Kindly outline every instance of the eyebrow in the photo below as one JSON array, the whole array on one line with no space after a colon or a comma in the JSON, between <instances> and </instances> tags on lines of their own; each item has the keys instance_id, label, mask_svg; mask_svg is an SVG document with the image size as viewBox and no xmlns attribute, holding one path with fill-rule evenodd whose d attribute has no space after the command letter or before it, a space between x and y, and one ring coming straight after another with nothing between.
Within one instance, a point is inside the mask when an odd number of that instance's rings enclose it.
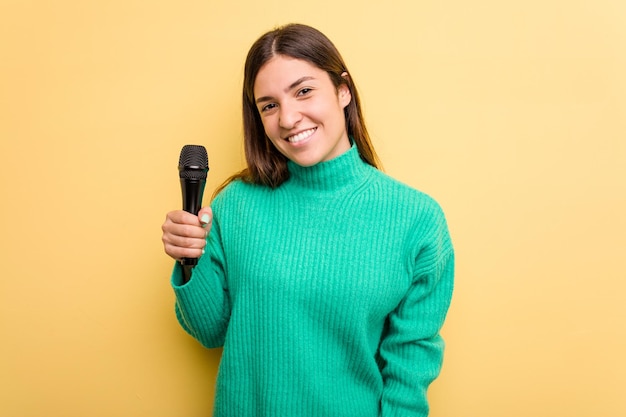
<instances>
[{"instance_id":1,"label":"eyebrow","mask_svg":"<svg viewBox=\"0 0 626 417\"><path fill-rule=\"evenodd\" d=\"M287 87L284 91L285 93L293 89L299 85L306 81L312 80L315 78L312 76L304 76L295 81ZM269 96L264 96L259 98L254 101L258 104L259 103L273 100L273 98Z\"/></svg>"}]
</instances>

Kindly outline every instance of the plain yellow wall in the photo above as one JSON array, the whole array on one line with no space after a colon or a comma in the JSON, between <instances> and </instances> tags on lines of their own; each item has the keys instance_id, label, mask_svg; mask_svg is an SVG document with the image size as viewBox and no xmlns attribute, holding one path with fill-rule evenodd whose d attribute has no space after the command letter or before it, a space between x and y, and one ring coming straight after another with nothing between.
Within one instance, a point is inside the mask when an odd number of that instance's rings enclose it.
<instances>
[{"instance_id":1,"label":"plain yellow wall","mask_svg":"<svg viewBox=\"0 0 626 417\"><path fill-rule=\"evenodd\" d=\"M388 173L434 196L446 209L458 256L457 290L444 332L448 346L443 373L431 388L432 417L626 416L626 267L626 3L620 0L440 1L337 2L219 1L62 0L58 1L1 0L0 7L0 136L2 277L0 281L0 416L5 417L209 417L220 351L206 351L183 332L175 322L169 276L172 262L163 254L159 231L166 212L181 206L176 167L181 146L195 142L208 147L211 169L206 194L243 164L239 100L244 56L256 36L278 24L296 21L315 25L336 41L359 85L373 139Z\"/></svg>"}]
</instances>

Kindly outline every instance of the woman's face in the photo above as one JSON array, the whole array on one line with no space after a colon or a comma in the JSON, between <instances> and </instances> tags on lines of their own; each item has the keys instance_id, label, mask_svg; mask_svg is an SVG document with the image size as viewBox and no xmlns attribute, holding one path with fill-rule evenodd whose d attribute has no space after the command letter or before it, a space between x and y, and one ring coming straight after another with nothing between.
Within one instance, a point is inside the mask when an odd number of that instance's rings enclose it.
<instances>
[{"instance_id":1,"label":"woman's face","mask_svg":"<svg viewBox=\"0 0 626 417\"><path fill-rule=\"evenodd\" d=\"M350 149L350 143L347 133L343 109L350 103L351 94L347 86L343 84L337 89L332 83L328 74L324 71L304 60L278 55L267 62L259 71L254 84L254 97L266 134L278 150L290 160L302 166L309 166L335 158Z\"/></svg>"}]
</instances>

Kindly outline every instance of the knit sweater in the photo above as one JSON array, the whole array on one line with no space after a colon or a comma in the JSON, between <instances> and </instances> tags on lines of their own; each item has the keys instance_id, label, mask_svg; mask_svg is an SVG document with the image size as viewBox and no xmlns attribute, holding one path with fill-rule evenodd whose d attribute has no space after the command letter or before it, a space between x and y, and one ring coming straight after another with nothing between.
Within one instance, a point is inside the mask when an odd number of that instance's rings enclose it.
<instances>
[{"instance_id":1,"label":"knit sweater","mask_svg":"<svg viewBox=\"0 0 626 417\"><path fill-rule=\"evenodd\" d=\"M401 183L362 161L355 147L337 158L306 168L289 162L290 178L277 189L235 181L222 191L212 203L214 217L206 248L188 283L182 284L181 267L175 266L171 281L176 297L176 316L184 329L206 347L224 346L217 380L214 417L333 417L424 416L428 415L427 388L441 370L444 345L439 333L447 313L453 289L454 254L443 212L432 198Z\"/></svg>"}]
</instances>

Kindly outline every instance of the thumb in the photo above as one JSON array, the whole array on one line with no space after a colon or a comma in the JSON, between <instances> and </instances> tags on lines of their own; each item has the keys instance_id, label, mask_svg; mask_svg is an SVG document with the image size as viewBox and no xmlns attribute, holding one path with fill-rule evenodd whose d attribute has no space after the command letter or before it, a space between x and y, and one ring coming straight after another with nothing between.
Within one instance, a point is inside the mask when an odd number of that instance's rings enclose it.
<instances>
[{"instance_id":1,"label":"thumb","mask_svg":"<svg viewBox=\"0 0 626 417\"><path fill-rule=\"evenodd\" d=\"M201 209L200 209L198 213L198 217L203 227L207 227L206 226L211 224L213 217L212 209L209 207L205 207Z\"/></svg>"}]
</instances>

